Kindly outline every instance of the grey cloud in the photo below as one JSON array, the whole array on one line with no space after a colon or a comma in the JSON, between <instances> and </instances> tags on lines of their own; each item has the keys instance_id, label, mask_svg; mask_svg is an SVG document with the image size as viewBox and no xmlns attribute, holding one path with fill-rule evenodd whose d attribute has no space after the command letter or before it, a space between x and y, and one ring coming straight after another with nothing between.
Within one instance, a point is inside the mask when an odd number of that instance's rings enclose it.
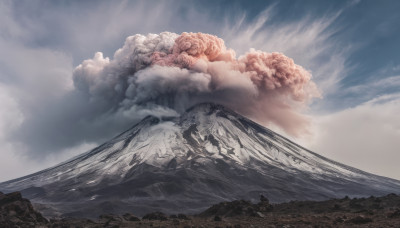
<instances>
[{"instance_id":1,"label":"grey cloud","mask_svg":"<svg viewBox=\"0 0 400 228\"><path fill-rule=\"evenodd\" d=\"M393 178L400 179L398 162L400 158L399 147L400 149L400 115L400 94L393 94L391 95L385 95L368 101L355 107L346 109L338 112L315 117L315 138L304 144L309 148L325 156L346 164L381 175Z\"/></svg>"}]
</instances>

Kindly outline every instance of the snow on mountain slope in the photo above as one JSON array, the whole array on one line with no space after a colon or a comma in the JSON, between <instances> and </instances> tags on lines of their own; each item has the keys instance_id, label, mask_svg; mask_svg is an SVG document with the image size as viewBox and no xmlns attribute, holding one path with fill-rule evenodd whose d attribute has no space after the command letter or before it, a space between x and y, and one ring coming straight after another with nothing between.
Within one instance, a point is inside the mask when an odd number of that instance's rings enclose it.
<instances>
[{"instance_id":1,"label":"snow on mountain slope","mask_svg":"<svg viewBox=\"0 0 400 228\"><path fill-rule=\"evenodd\" d=\"M46 215L93 216L106 212L119 213L131 211L140 215L149 211L162 210L169 213L186 212L197 212L216 202L242 198L252 200L258 199L260 193L265 194L273 203L292 200L320 200L335 197L381 195L389 193L400 193L400 181L373 175L333 161L314 153L222 106L213 104L200 104L190 109L179 117L161 118L147 117L127 131L89 152L56 166L28 176L5 182L0 184L0 191L9 191L22 190L23 195L37 204Z\"/></svg>"}]
</instances>

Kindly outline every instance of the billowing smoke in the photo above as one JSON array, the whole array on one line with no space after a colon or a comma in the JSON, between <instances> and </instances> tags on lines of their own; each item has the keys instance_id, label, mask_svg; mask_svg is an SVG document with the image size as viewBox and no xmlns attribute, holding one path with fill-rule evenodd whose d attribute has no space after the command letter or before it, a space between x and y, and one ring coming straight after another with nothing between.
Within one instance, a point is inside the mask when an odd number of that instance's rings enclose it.
<instances>
[{"instance_id":1,"label":"billowing smoke","mask_svg":"<svg viewBox=\"0 0 400 228\"><path fill-rule=\"evenodd\" d=\"M305 132L308 122L302 111L313 97L318 97L319 93L315 85L311 80L311 74L282 53L269 53L253 50L237 58L234 50L227 48L222 39L212 35L200 33L184 33L180 35L167 32L159 34L137 35L128 37L123 47L115 52L114 59L104 58L101 52L96 53L93 59L86 60L76 68L73 75L75 87L90 97L91 102L101 103L109 113L119 113L123 112L135 115L144 110L157 115L172 115L183 111L187 108L201 102L212 102L224 105L266 125L271 123L280 127L290 134L295 135Z\"/></svg>"}]
</instances>

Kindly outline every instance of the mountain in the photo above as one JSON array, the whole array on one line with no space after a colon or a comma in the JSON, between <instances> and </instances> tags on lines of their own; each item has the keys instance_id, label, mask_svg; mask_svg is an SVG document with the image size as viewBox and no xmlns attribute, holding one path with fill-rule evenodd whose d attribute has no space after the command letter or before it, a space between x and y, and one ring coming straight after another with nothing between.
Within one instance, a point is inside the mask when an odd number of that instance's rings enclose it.
<instances>
[{"instance_id":1,"label":"mountain","mask_svg":"<svg viewBox=\"0 0 400 228\"><path fill-rule=\"evenodd\" d=\"M127 211L142 215L150 211L197 213L216 203L240 199L257 201L260 194L267 196L271 202L280 202L294 200L320 200L347 196L354 197L400 193L400 181L371 174L339 163L307 150L282 136L220 105L208 104L196 105L178 117L160 118L149 116L125 132L96 148L59 165L18 179L0 183L0 192L21 191L24 197L29 198L45 216L57 216L94 217L102 213L122 213Z\"/></svg>"}]
</instances>

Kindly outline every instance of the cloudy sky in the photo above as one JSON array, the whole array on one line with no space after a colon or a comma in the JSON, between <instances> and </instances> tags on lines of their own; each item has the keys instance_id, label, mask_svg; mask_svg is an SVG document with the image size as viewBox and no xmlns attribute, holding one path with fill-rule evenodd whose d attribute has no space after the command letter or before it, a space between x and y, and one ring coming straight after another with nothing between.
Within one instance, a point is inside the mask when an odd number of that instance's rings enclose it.
<instances>
[{"instance_id":1,"label":"cloudy sky","mask_svg":"<svg viewBox=\"0 0 400 228\"><path fill-rule=\"evenodd\" d=\"M268 126L318 153L343 163L380 175L400 179L400 114L400 13L400 1L291 1L87 1L12 1L2 0L0 4L0 148L0 182L41 170L92 148L124 130L151 112L164 113L170 111L151 106L130 106L129 112L110 111L108 105L83 96L79 82L80 77L75 68L89 58L101 62L115 58L114 53L123 46L127 37L137 34L161 33L166 31L178 34L185 32L199 32L213 34L223 39L227 47L235 50L237 56L241 56L252 48L266 52L281 52L309 71L322 96L308 101L308 107L301 112L311 121L308 134L292 135L273 123ZM97 90L103 97L104 90Z\"/></svg>"}]
</instances>

